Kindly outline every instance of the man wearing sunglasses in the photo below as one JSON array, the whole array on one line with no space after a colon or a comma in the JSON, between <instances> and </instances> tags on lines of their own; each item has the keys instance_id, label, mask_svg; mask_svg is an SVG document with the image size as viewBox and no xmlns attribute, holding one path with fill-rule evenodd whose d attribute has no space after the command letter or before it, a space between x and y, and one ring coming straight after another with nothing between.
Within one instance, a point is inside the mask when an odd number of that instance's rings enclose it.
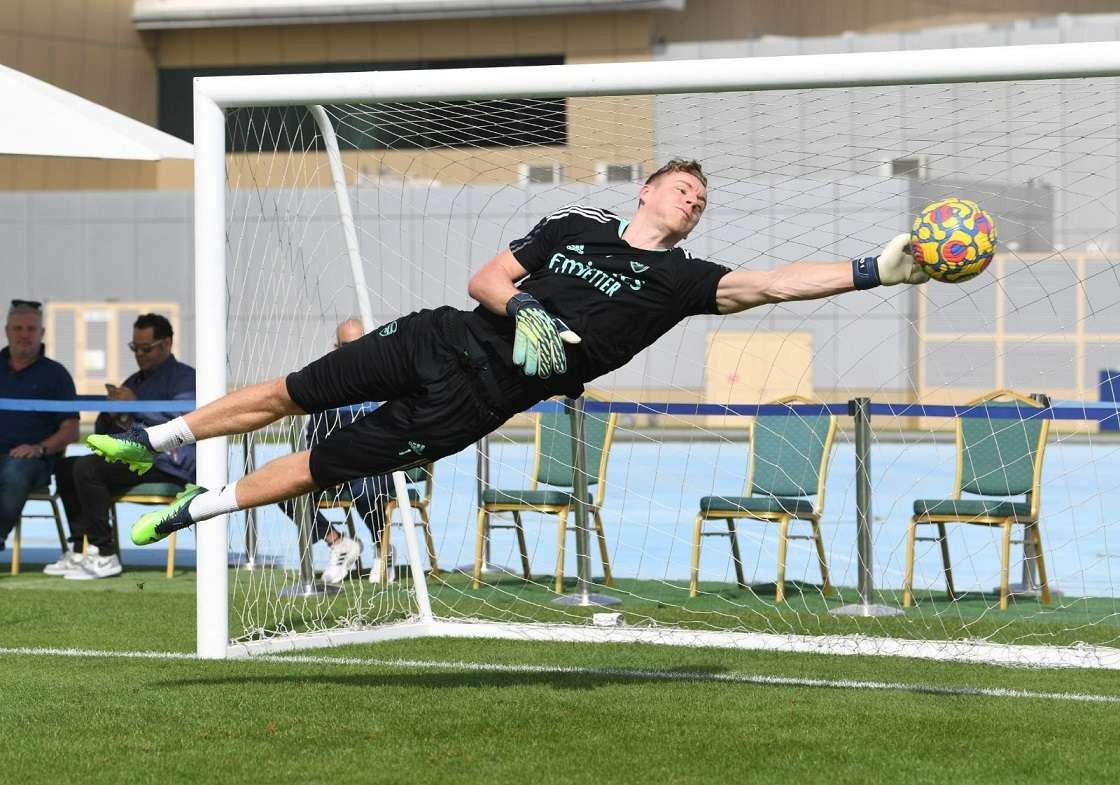
<instances>
[{"instance_id":1,"label":"man wearing sunglasses","mask_svg":"<svg viewBox=\"0 0 1120 785\"><path fill-rule=\"evenodd\" d=\"M7 536L18 521L30 492L48 484L56 456L78 438L78 414L74 412L48 412L0 410L0 549L4 549ZM41 302L17 299L11 301L5 327L8 345L0 351L0 398L70 400L75 399L75 385L68 371L59 363L45 356Z\"/></svg>"},{"instance_id":2,"label":"man wearing sunglasses","mask_svg":"<svg viewBox=\"0 0 1120 785\"><path fill-rule=\"evenodd\" d=\"M91 580L120 574L121 566L109 520L112 498L127 488L141 482L185 484L195 480L195 448L191 446L164 453L149 471L139 475L121 464L111 464L94 455L63 459L55 470L59 491L70 522L72 549L57 562L46 567L43 572L73 580ZM106 383L107 398L114 401L151 400L192 400L195 395L195 370L177 360L172 352L173 332L170 322L163 315L148 313L138 317L133 326L132 339L128 344L139 370L118 386ZM105 434L119 433L135 425L146 427L166 422L176 417L177 413L145 412L126 414L105 412L98 416L94 432ZM89 547L82 553L83 538L88 538Z\"/></svg>"}]
</instances>

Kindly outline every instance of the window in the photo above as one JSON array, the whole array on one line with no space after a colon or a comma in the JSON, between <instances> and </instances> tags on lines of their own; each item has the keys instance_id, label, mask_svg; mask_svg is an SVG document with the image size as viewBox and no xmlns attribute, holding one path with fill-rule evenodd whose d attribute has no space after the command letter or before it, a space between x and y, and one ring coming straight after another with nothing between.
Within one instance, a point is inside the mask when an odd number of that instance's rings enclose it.
<instances>
[{"instance_id":1,"label":"window","mask_svg":"<svg viewBox=\"0 0 1120 785\"><path fill-rule=\"evenodd\" d=\"M925 155L897 158L890 161L886 166L885 175L891 177L907 177L924 180L928 178L928 161Z\"/></svg>"},{"instance_id":2,"label":"window","mask_svg":"<svg viewBox=\"0 0 1120 785\"><path fill-rule=\"evenodd\" d=\"M642 166L638 163L628 163L598 162L595 167L597 184L624 183L632 183L639 182L642 177Z\"/></svg>"},{"instance_id":3,"label":"window","mask_svg":"<svg viewBox=\"0 0 1120 785\"><path fill-rule=\"evenodd\" d=\"M345 121L337 124L336 131L341 149L422 149L452 146L485 147L509 147L567 144L567 104L563 98L428 102L422 104L394 103L347 106ZM198 76L427 69L563 64L563 56L543 56L384 63L329 63L244 67L159 69L159 129L188 141L193 141L192 79ZM248 152L300 149L322 149L313 118L304 107L262 107L231 110L227 116L229 151Z\"/></svg>"},{"instance_id":4,"label":"window","mask_svg":"<svg viewBox=\"0 0 1120 785\"><path fill-rule=\"evenodd\" d=\"M563 167L557 163L544 163L542 164L521 164L519 168L519 180L522 185L553 184L558 184L562 181L563 173Z\"/></svg>"}]
</instances>

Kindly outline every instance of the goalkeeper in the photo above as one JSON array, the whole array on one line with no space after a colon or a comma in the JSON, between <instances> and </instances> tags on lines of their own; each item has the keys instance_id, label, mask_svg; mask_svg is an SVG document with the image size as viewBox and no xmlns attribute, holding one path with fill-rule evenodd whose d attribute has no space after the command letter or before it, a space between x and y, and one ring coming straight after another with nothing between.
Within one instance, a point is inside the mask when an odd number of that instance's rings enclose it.
<instances>
[{"instance_id":1,"label":"goalkeeper","mask_svg":"<svg viewBox=\"0 0 1120 785\"><path fill-rule=\"evenodd\" d=\"M620 367L690 314L733 314L759 305L827 297L855 290L927 280L908 252L908 235L899 234L877 255L839 263L792 263L767 271L729 268L693 257L677 246L699 222L707 203L707 181L697 162L674 159L649 177L641 189L632 221L597 208L577 206L553 212L472 276L467 292L481 305L469 312L447 307L420 311L395 320L287 376L238 390L180 418L145 429L89 437L89 445L108 460L125 462L136 472L148 471L156 455L202 439L253 431L285 416L319 412L369 400L386 401L373 413L337 431L311 449L284 456L219 489L188 488L169 506L143 515L132 529L132 541L141 545L159 541L173 532L217 515L276 502L361 477L410 468L458 452L535 403L558 394L579 397L584 383Z\"/></svg>"}]
</instances>

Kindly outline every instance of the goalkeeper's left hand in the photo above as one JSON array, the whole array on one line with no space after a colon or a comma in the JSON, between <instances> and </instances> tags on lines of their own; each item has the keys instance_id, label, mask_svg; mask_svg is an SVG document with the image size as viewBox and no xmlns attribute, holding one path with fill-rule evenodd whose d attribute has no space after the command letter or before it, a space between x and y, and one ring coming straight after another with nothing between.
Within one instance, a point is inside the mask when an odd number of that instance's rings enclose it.
<instances>
[{"instance_id":1,"label":"goalkeeper's left hand","mask_svg":"<svg viewBox=\"0 0 1120 785\"><path fill-rule=\"evenodd\" d=\"M869 257L853 260L853 276L856 289L865 289L880 285L890 286L903 283L914 284L922 284L929 280L929 276L916 264L910 249L910 235L904 233L896 236L886 245L877 257Z\"/></svg>"},{"instance_id":2,"label":"goalkeeper's left hand","mask_svg":"<svg viewBox=\"0 0 1120 785\"><path fill-rule=\"evenodd\" d=\"M506 303L506 312L515 319L515 338L513 350L513 363L521 368L526 375L547 378L555 374L563 374L567 369L565 343L576 344L581 341L580 337L568 328L564 322L548 313L539 301L527 293L518 293Z\"/></svg>"}]
</instances>

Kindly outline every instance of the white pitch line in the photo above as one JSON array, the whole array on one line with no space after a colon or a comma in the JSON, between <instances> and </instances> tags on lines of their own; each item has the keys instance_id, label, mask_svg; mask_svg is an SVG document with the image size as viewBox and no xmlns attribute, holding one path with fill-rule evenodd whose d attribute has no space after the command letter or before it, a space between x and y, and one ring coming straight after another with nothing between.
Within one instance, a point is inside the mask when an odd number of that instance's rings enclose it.
<instances>
[{"instance_id":1,"label":"white pitch line","mask_svg":"<svg viewBox=\"0 0 1120 785\"><path fill-rule=\"evenodd\" d=\"M716 673L666 671L619 668L593 668L573 666L480 663L464 661L448 661L293 655L260 655L228 661L232 664L259 662L278 664L337 665L487 673L573 675L640 680L731 683L764 686L778 686L885 691L936 695L1034 699L1094 703L1120 704L1120 696L1062 692L1041 692L1015 689L950 686L853 680L833 680L747 674L738 672ZM143 659L213 662L223 662L214 660L202 660L189 653L146 651L119 651L18 647L0 647L1 655Z\"/></svg>"}]
</instances>

